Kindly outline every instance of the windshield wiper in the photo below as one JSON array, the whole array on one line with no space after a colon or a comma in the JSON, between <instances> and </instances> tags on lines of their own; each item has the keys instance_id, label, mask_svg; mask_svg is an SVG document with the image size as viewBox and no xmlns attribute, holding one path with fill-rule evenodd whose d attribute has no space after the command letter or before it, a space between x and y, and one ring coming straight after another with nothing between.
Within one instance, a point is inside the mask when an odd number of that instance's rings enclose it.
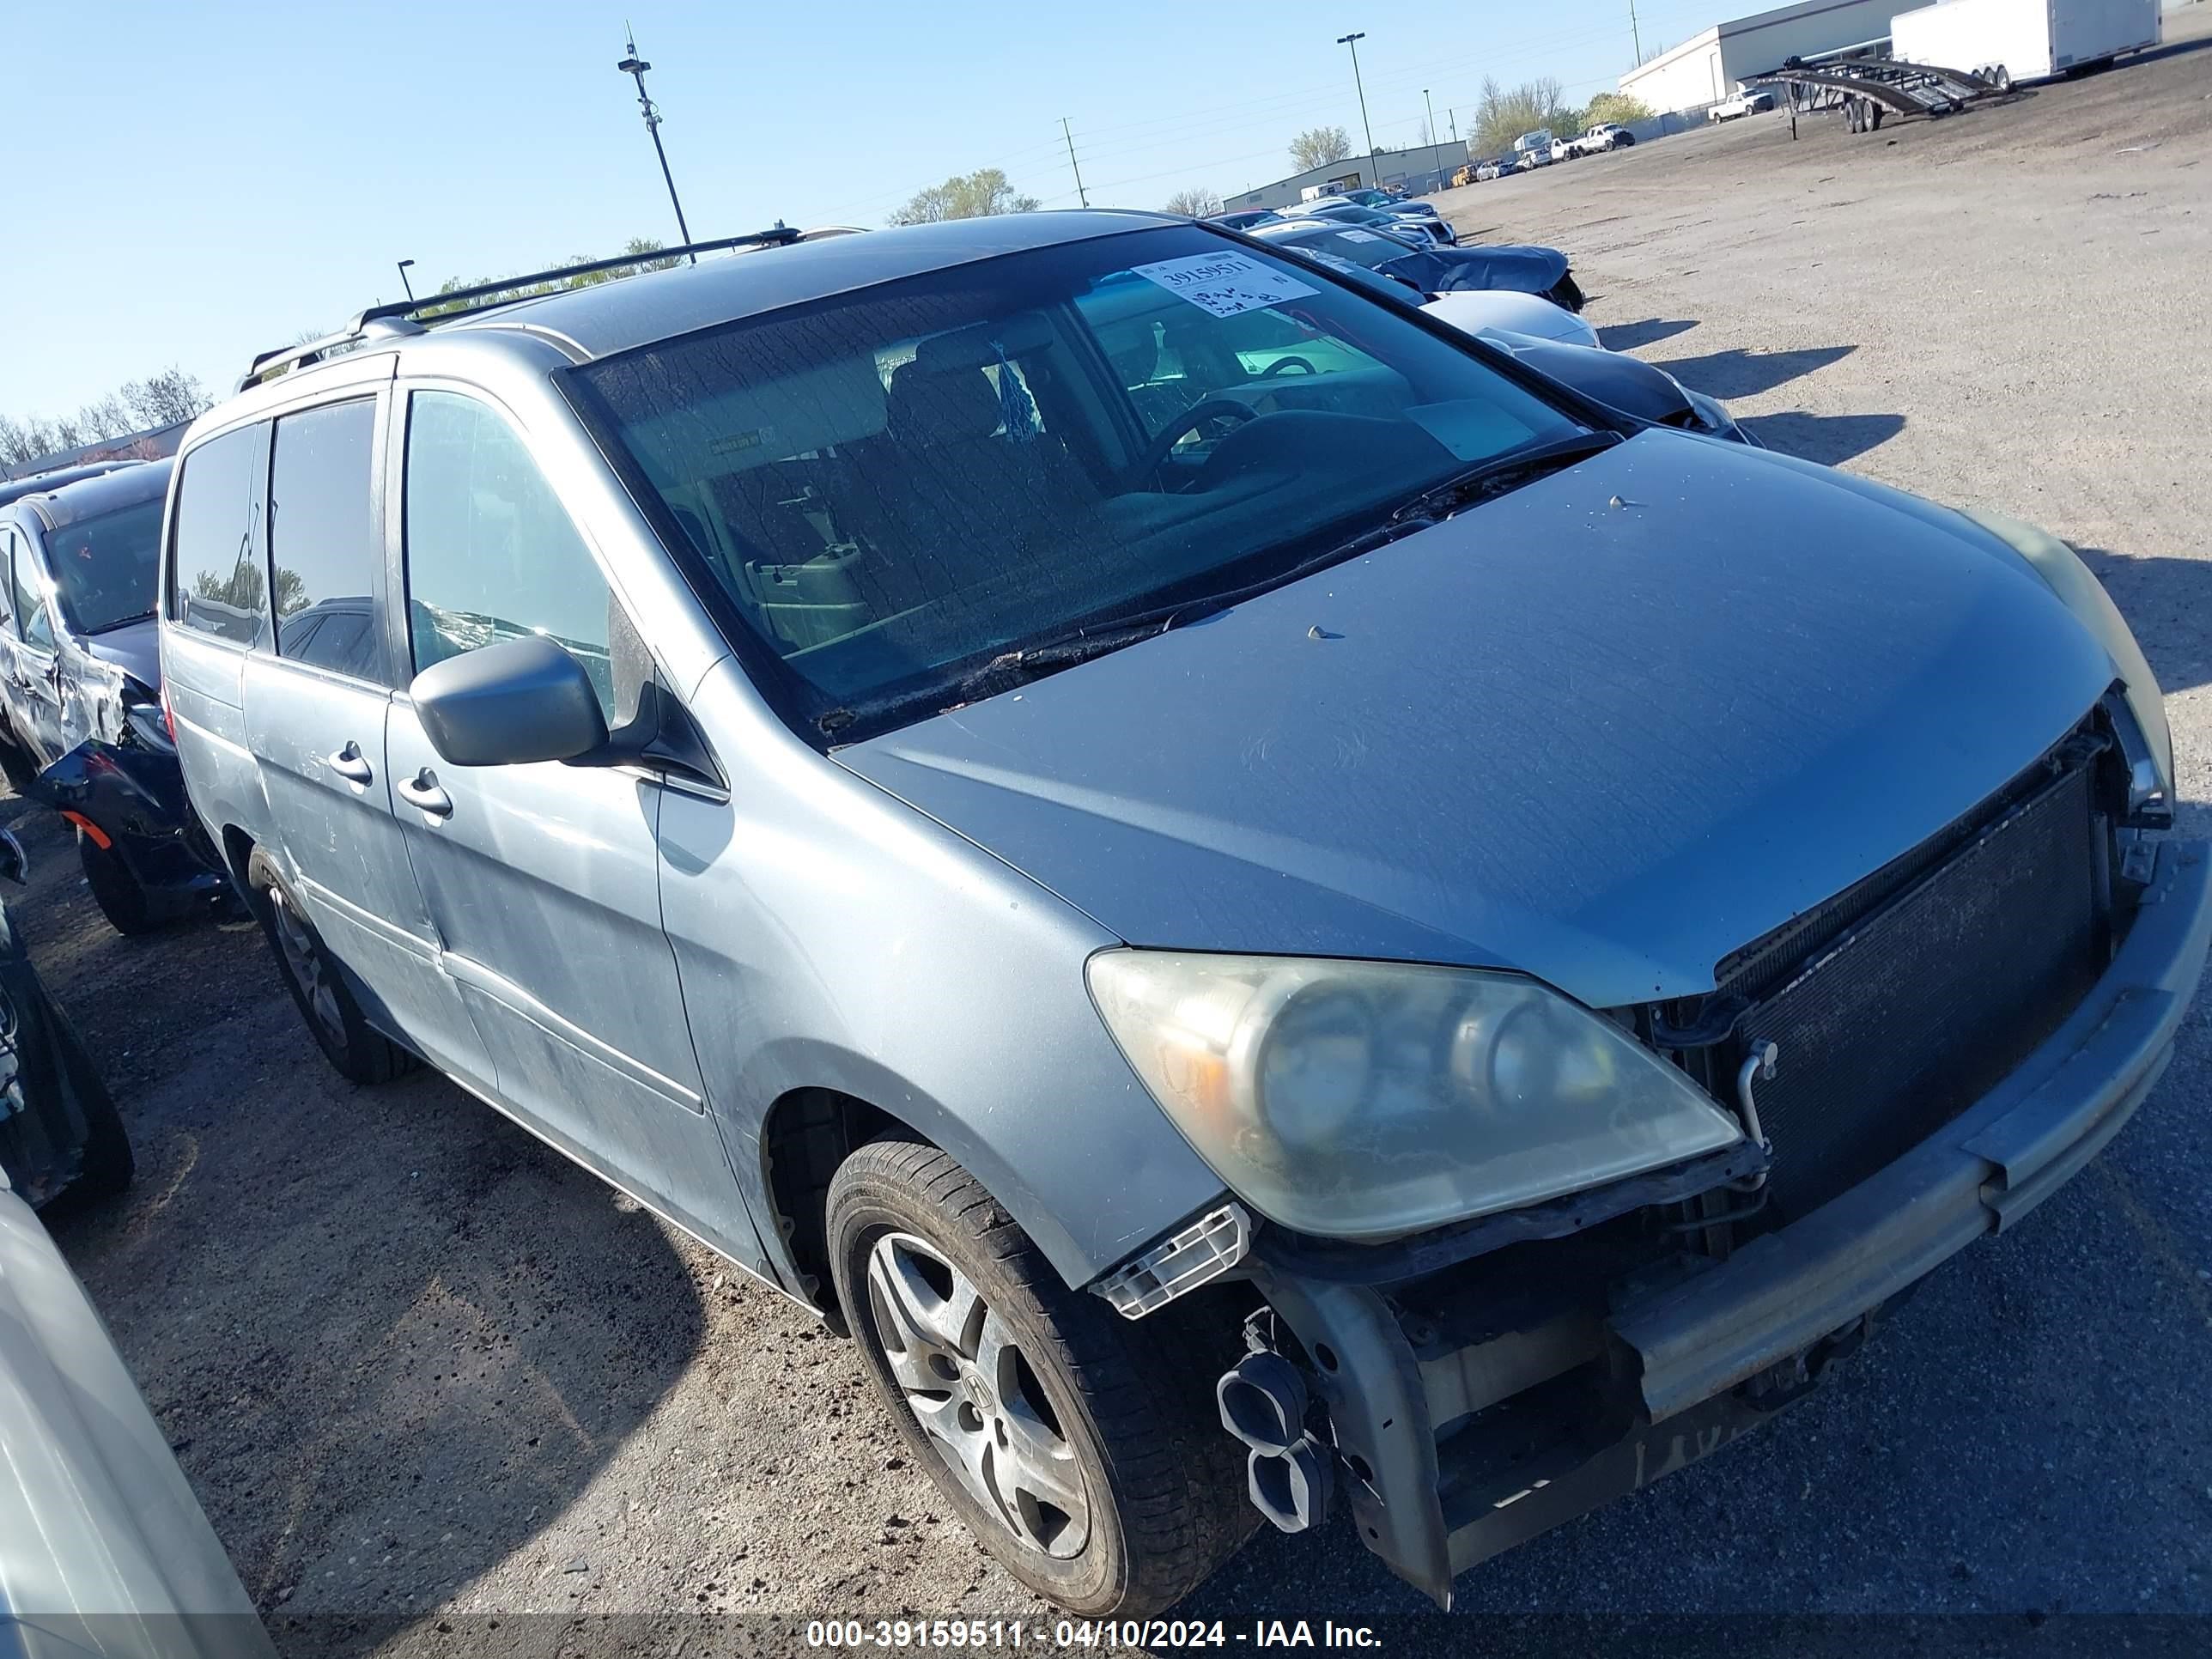
<instances>
[{"instance_id":1,"label":"windshield wiper","mask_svg":"<svg viewBox=\"0 0 2212 1659\"><path fill-rule=\"evenodd\" d=\"M1526 447L1487 459L1421 491L1392 512L1392 521L1430 520L1446 516L1604 451L1623 441L1618 433L1590 430Z\"/></svg>"}]
</instances>

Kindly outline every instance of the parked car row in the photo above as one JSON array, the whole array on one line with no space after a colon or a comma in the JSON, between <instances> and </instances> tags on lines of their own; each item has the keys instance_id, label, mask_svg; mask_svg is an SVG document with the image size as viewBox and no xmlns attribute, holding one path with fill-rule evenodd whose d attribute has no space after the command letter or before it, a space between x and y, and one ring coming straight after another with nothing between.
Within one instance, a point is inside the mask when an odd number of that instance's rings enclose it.
<instances>
[{"instance_id":1,"label":"parked car row","mask_svg":"<svg viewBox=\"0 0 2212 1659\"><path fill-rule=\"evenodd\" d=\"M1080 1614L1150 1613L1188 1594L1261 1522L1302 1533L1347 1510L1365 1547L1440 1604L1473 1565L1705 1453L1801 1396L1936 1264L2027 1211L2087 1163L2156 1079L2212 939L2212 861L2170 830L2174 765L2160 691L2120 616L2074 554L2045 533L1772 454L1656 368L1600 349L1558 250L1474 247L1308 208L1243 227L1103 211L1007 216L808 242L779 228L750 252L514 302L489 289L367 310L337 336L270 353L184 436L158 531L158 677L193 836L253 910L314 1044L364 1086L426 1064L854 1340L881 1404L950 1508L1026 1588ZM1716 534L1739 522L1794 526L1789 539Z\"/></svg>"}]
</instances>

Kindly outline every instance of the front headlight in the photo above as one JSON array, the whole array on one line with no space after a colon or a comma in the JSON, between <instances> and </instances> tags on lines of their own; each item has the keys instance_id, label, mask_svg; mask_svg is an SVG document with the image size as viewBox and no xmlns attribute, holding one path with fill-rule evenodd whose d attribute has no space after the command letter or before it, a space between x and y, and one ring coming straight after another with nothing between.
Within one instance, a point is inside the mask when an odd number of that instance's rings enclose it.
<instances>
[{"instance_id":1,"label":"front headlight","mask_svg":"<svg viewBox=\"0 0 2212 1659\"><path fill-rule=\"evenodd\" d=\"M1742 1138L1737 1124L1680 1073L1612 1024L1521 975L1409 964L1117 950L1094 954L1087 966L1088 985L1106 1025L1139 1078L1224 1185L1267 1218L1304 1233L1358 1239L1383 1238L1552 1198L1729 1146Z\"/></svg>"},{"instance_id":2,"label":"front headlight","mask_svg":"<svg viewBox=\"0 0 2212 1659\"><path fill-rule=\"evenodd\" d=\"M2106 651L2124 683L2126 702L2151 752L2156 785L2169 805L2176 799L2172 742L2160 690L2131 630L2098 579L2065 543L2040 528L1996 514L1960 507L1960 514L1998 538L2020 554Z\"/></svg>"}]
</instances>

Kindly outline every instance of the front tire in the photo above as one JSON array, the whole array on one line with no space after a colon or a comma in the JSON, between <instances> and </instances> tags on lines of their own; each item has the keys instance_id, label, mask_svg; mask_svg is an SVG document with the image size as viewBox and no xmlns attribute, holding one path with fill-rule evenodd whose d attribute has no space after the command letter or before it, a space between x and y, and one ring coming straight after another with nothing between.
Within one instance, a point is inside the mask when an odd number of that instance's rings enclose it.
<instances>
[{"instance_id":1,"label":"front tire","mask_svg":"<svg viewBox=\"0 0 2212 1659\"><path fill-rule=\"evenodd\" d=\"M81 827L76 833L81 866L95 904L118 933L134 937L158 931L167 919L157 912L143 887L119 854L112 848L102 848Z\"/></svg>"},{"instance_id":2,"label":"front tire","mask_svg":"<svg viewBox=\"0 0 2212 1659\"><path fill-rule=\"evenodd\" d=\"M1027 1588L1077 1616L1145 1616L1172 1605L1203 1581L1249 1534L1255 1516L1243 1503L1240 1449L1215 1421L1210 1383L1229 1359L1160 1313L1142 1322L1124 1322L1102 1298L1068 1289L1019 1226L949 1154L915 1140L886 1138L861 1146L837 1170L827 1198L834 1283L872 1378L914 1455L979 1540Z\"/></svg>"},{"instance_id":3,"label":"front tire","mask_svg":"<svg viewBox=\"0 0 2212 1659\"><path fill-rule=\"evenodd\" d=\"M249 859L247 876L255 909L269 938L283 979L327 1060L340 1074L356 1084L373 1085L389 1081L413 1067L413 1057L368 1024L337 959L331 956L272 860L258 848Z\"/></svg>"}]
</instances>

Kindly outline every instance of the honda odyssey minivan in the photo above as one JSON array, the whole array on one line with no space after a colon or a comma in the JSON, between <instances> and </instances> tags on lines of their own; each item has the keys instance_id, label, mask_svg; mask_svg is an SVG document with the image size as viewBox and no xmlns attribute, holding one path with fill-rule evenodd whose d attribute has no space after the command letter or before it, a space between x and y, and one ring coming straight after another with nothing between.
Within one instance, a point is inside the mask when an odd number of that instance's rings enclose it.
<instances>
[{"instance_id":1,"label":"honda odyssey minivan","mask_svg":"<svg viewBox=\"0 0 2212 1659\"><path fill-rule=\"evenodd\" d=\"M2118 613L2069 550L2044 532L1709 435L1679 394L1588 396L1578 364L1629 383L1633 360L1565 349L1514 356L1354 281L1218 227L1114 212L1012 216L751 250L521 303L489 289L366 312L340 336L271 355L187 434L165 519L162 671L192 805L259 915L314 1042L364 1085L423 1062L854 1338L886 1409L974 1533L1031 1589L1084 1614L1157 1609L1183 1595L1261 1521L1296 1532L1347 1510L1364 1543L1437 1601L1480 1560L1692 1460L1798 1399L1947 1256L2021 1218L2118 1133L2164 1067L2212 929L2204 845L2170 836L2174 765L2160 692Z\"/></svg>"}]
</instances>

